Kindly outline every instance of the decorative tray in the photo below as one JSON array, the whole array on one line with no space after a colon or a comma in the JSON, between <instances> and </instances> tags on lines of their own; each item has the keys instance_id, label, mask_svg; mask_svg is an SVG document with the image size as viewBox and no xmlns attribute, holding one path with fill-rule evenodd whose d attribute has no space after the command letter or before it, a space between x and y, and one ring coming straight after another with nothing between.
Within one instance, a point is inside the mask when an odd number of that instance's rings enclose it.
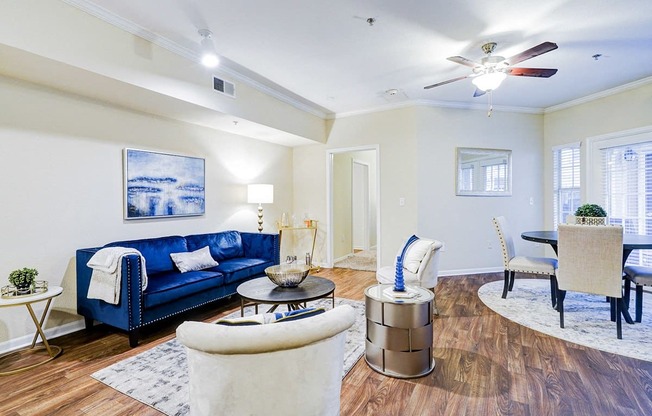
<instances>
[{"instance_id":1,"label":"decorative tray","mask_svg":"<svg viewBox=\"0 0 652 416\"><path fill-rule=\"evenodd\" d=\"M7 299L13 299L32 296L42 293L46 292L48 289L48 282L43 280L35 281L33 286L29 288L29 291L25 292L19 292L19 289L17 287L10 285L2 287L0 293L0 298Z\"/></svg>"}]
</instances>

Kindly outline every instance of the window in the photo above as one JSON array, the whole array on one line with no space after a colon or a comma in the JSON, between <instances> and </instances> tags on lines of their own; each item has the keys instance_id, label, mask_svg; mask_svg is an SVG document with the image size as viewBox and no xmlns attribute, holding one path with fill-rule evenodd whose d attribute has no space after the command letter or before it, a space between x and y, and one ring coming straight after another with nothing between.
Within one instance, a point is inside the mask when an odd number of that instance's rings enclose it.
<instances>
[{"instance_id":1,"label":"window","mask_svg":"<svg viewBox=\"0 0 652 416\"><path fill-rule=\"evenodd\" d=\"M473 183L474 179L473 172L474 174L474 169L473 165L467 167L465 166L461 167L460 190L463 191L473 191Z\"/></svg>"},{"instance_id":2,"label":"window","mask_svg":"<svg viewBox=\"0 0 652 416\"><path fill-rule=\"evenodd\" d=\"M611 224L622 225L625 233L648 235L652 234L652 142L645 142L637 144L623 145L601 149L603 202ZM627 264L632 264L652 266L652 250L634 250L628 258Z\"/></svg>"},{"instance_id":3,"label":"window","mask_svg":"<svg viewBox=\"0 0 652 416\"><path fill-rule=\"evenodd\" d=\"M581 201L580 192L580 149L579 144L570 145L553 149L553 204L554 202L553 212L554 216L553 221L554 229L557 229L558 224L565 223L566 217L570 214L574 214Z\"/></svg>"},{"instance_id":4,"label":"window","mask_svg":"<svg viewBox=\"0 0 652 416\"><path fill-rule=\"evenodd\" d=\"M484 166L485 176L485 191L506 191L507 168L507 164L503 162L503 163L488 165Z\"/></svg>"}]
</instances>

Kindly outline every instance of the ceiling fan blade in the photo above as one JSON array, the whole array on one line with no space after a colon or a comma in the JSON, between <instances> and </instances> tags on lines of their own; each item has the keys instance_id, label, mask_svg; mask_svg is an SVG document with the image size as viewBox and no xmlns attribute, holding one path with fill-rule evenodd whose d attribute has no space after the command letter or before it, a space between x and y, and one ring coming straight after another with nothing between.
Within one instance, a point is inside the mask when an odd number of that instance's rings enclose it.
<instances>
[{"instance_id":1,"label":"ceiling fan blade","mask_svg":"<svg viewBox=\"0 0 652 416\"><path fill-rule=\"evenodd\" d=\"M509 58L504 61L510 65L514 65L525 60L530 59L545 53L549 52L558 48L557 44L552 42L545 42L524 51Z\"/></svg>"},{"instance_id":2,"label":"ceiling fan blade","mask_svg":"<svg viewBox=\"0 0 652 416\"><path fill-rule=\"evenodd\" d=\"M473 68L477 67L482 66L481 64L460 56L451 56L453 57L448 57L447 60L463 65Z\"/></svg>"},{"instance_id":3,"label":"ceiling fan blade","mask_svg":"<svg viewBox=\"0 0 652 416\"><path fill-rule=\"evenodd\" d=\"M539 77L544 78L548 78L557 73L558 69L542 68L509 68L505 71L507 75L516 76Z\"/></svg>"},{"instance_id":4,"label":"ceiling fan blade","mask_svg":"<svg viewBox=\"0 0 652 416\"><path fill-rule=\"evenodd\" d=\"M478 88L476 88L474 93L473 96L474 97L478 97L483 95L487 92L481 90Z\"/></svg>"},{"instance_id":5,"label":"ceiling fan blade","mask_svg":"<svg viewBox=\"0 0 652 416\"><path fill-rule=\"evenodd\" d=\"M451 83L457 81L464 79L469 77L469 75L465 76L463 76L451 79L424 87L424 89L428 89Z\"/></svg>"}]
</instances>

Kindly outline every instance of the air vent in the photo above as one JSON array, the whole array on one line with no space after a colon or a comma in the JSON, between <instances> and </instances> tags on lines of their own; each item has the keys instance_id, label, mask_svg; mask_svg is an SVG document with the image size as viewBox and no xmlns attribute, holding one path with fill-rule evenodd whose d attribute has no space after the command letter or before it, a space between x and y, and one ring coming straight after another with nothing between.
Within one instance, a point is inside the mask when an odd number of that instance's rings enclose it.
<instances>
[{"instance_id":1,"label":"air vent","mask_svg":"<svg viewBox=\"0 0 652 416\"><path fill-rule=\"evenodd\" d=\"M235 99L235 85L232 83L219 78L214 76L213 79L213 86L214 90L221 93L231 97Z\"/></svg>"}]
</instances>

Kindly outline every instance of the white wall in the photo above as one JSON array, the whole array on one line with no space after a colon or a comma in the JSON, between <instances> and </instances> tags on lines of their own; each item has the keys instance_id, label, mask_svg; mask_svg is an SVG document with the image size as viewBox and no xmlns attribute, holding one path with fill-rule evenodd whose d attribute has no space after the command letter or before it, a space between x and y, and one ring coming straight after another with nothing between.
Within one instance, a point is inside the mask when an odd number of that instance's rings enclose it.
<instances>
[{"instance_id":1,"label":"white wall","mask_svg":"<svg viewBox=\"0 0 652 416\"><path fill-rule=\"evenodd\" d=\"M246 184L256 182L275 184L275 202L265 207L265 232L276 232L274 221L282 211L291 211L292 191L292 149L192 125L125 110L19 81L0 77L0 190L3 202L0 220L0 278L4 283L11 270L27 266L39 269L39 278L64 287L64 294L55 300L47 327L51 328L78 320L76 313L75 249L96 246L117 240L177 234L181 235L230 229L257 232L256 205L246 203ZM123 221L122 151L125 147L173 153L206 158L206 215L196 217ZM2 308L0 318L0 349L33 333L34 328L25 308Z\"/></svg>"},{"instance_id":2,"label":"white wall","mask_svg":"<svg viewBox=\"0 0 652 416\"><path fill-rule=\"evenodd\" d=\"M541 115L517 113L495 112L489 118L484 111L420 107L418 111L418 154L417 158L418 208L418 231L422 236L442 240L446 245L441 257L440 269L449 273L464 273L502 269L502 255L498 239L491 220L495 216L504 215L511 224L517 251L531 255L540 255L543 249L538 245L521 240L519 236L522 231L542 228L543 204L543 155L543 121ZM502 197L455 196L456 147L496 148L512 150L512 196Z\"/></svg>"}]
</instances>

